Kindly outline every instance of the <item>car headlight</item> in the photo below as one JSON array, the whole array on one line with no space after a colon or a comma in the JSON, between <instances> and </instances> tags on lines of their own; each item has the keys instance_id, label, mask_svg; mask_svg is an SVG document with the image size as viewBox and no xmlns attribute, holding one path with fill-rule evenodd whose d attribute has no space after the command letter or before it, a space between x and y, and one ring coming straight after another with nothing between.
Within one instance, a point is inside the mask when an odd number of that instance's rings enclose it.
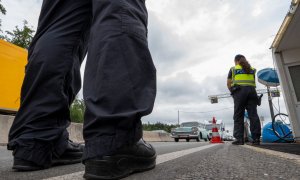
<instances>
[{"instance_id":1,"label":"car headlight","mask_svg":"<svg viewBox=\"0 0 300 180\"><path fill-rule=\"evenodd\" d=\"M198 134L198 128L193 127L191 133L194 135Z\"/></svg>"}]
</instances>

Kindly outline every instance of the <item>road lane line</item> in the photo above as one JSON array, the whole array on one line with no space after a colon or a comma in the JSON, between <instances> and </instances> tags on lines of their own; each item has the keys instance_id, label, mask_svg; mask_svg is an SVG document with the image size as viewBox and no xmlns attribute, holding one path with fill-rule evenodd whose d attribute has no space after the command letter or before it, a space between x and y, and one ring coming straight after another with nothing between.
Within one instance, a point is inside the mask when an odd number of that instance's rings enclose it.
<instances>
[{"instance_id":1,"label":"road lane line","mask_svg":"<svg viewBox=\"0 0 300 180\"><path fill-rule=\"evenodd\" d=\"M255 151L267 154L268 155L272 155L278 157L280 157L286 159L291 160L297 163L298 164L300 164L300 156L298 155L291 154L283 152L276 151L262 148L253 146L245 145L243 147L254 150Z\"/></svg>"},{"instance_id":2,"label":"road lane line","mask_svg":"<svg viewBox=\"0 0 300 180\"><path fill-rule=\"evenodd\" d=\"M213 147L217 145L220 145L218 144L211 144L203 146L190 149L178 151L170 153L164 154L158 156L156 162L157 165L165 162L179 158L186 155L200 151Z\"/></svg>"},{"instance_id":3,"label":"road lane line","mask_svg":"<svg viewBox=\"0 0 300 180\"><path fill-rule=\"evenodd\" d=\"M185 156L193 153L198 152L216 146L221 144L210 144L203 146L194 148L178 151L160 155L158 155L156 161L156 165L169 161ZM80 171L80 172L73 173L55 177L44 179L45 180L83 180L83 177L84 171Z\"/></svg>"}]
</instances>

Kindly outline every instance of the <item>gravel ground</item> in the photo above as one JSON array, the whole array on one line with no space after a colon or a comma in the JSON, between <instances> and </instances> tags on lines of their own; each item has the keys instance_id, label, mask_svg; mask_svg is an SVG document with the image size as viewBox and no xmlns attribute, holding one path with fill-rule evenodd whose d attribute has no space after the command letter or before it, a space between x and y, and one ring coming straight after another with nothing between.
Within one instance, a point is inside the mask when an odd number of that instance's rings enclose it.
<instances>
[{"instance_id":1,"label":"gravel ground","mask_svg":"<svg viewBox=\"0 0 300 180\"><path fill-rule=\"evenodd\" d=\"M253 179L257 180L262 179L277 179L300 180L300 164L290 160L272 155L268 155L245 147L246 146L234 146L229 143L225 143L191 154L179 158L160 164L153 170L129 176L126 180L179 180L224 179ZM47 170L24 173L19 173L11 171L11 165L12 161L11 152L6 151L4 148L0 148L1 159L0 168L0 180L5 179L20 179L24 180L31 179L39 179L77 172L85 170L82 164L66 166L52 168ZM156 143L158 154L162 154L185 149L206 145L208 143ZM78 178L82 179L82 175Z\"/></svg>"}]
</instances>

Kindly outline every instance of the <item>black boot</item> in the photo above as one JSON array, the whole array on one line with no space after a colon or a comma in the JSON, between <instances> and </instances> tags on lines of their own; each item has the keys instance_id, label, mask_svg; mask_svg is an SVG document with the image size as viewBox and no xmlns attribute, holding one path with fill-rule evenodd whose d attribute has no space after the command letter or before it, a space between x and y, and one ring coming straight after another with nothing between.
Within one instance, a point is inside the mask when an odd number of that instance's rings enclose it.
<instances>
[{"instance_id":1,"label":"black boot","mask_svg":"<svg viewBox=\"0 0 300 180\"><path fill-rule=\"evenodd\" d=\"M139 172L149 170L154 168L156 164L156 154L155 150L152 145L148 144L142 138L138 142L133 145L124 147L118 150L113 155L105 156L101 158L89 159L84 162L85 166L85 171L84 178L89 179L119 179L127 176L135 172Z\"/></svg>"},{"instance_id":2,"label":"black boot","mask_svg":"<svg viewBox=\"0 0 300 180\"><path fill-rule=\"evenodd\" d=\"M45 166L37 165L36 163L18 158L14 157L13 167L12 168L18 171L33 171L37 170L46 169L52 166L60 165L64 165L77 163L81 162L83 153L84 145L75 143L69 140L67 148L63 154L61 156L57 157L54 156L50 165L51 166Z\"/></svg>"},{"instance_id":3,"label":"black boot","mask_svg":"<svg viewBox=\"0 0 300 180\"><path fill-rule=\"evenodd\" d=\"M256 139L252 141L252 145L256 146L254 145L260 145L260 139Z\"/></svg>"},{"instance_id":4,"label":"black boot","mask_svg":"<svg viewBox=\"0 0 300 180\"><path fill-rule=\"evenodd\" d=\"M244 141L242 140L236 139L238 140L236 140L233 142L231 143L234 145L244 145Z\"/></svg>"}]
</instances>

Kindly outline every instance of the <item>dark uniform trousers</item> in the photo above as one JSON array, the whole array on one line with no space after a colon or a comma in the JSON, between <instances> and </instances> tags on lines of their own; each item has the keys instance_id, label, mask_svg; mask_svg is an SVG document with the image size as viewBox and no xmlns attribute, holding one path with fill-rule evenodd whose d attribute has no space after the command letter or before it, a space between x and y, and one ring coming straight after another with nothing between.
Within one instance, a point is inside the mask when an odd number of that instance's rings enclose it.
<instances>
[{"instance_id":1,"label":"dark uniform trousers","mask_svg":"<svg viewBox=\"0 0 300 180\"><path fill-rule=\"evenodd\" d=\"M233 93L234 103L234 132L233 134L236 139L243 140L244 136L244 118L245 110L247 110L250 121L250 128L251 134L253 139L259 139L261 135L261 126L259 118L257 112L257 94L255 88L251 86L240 86L240 89Z\"/></svg>"},{"instance_id":2,"label":"dark uniform trousers","mask_svg":"<svg viewBox=\"0 0 300 180\"><path fill-rule=\"evenodd\" d=\"M84 160L114 153L121 146L134 143L142 137L141 117L151 113L156 95L156 71L148 48L147 35L147 11L145 5L145 0L44 0L39 20L37 32L29 49L28 65L26 67L26 72L21 92L21 105L9 133L9 140L8 149L13 150L14 156L20 158L34 162L40 165L48 165L54 156L59 156L66 150L68 135L66 129L70 123L69 107L81 87L80 72L80 66L87 52L88 54L85 70L83 91L86 107L83 135L85 142Z\"/></svg>"}]
</instances>

